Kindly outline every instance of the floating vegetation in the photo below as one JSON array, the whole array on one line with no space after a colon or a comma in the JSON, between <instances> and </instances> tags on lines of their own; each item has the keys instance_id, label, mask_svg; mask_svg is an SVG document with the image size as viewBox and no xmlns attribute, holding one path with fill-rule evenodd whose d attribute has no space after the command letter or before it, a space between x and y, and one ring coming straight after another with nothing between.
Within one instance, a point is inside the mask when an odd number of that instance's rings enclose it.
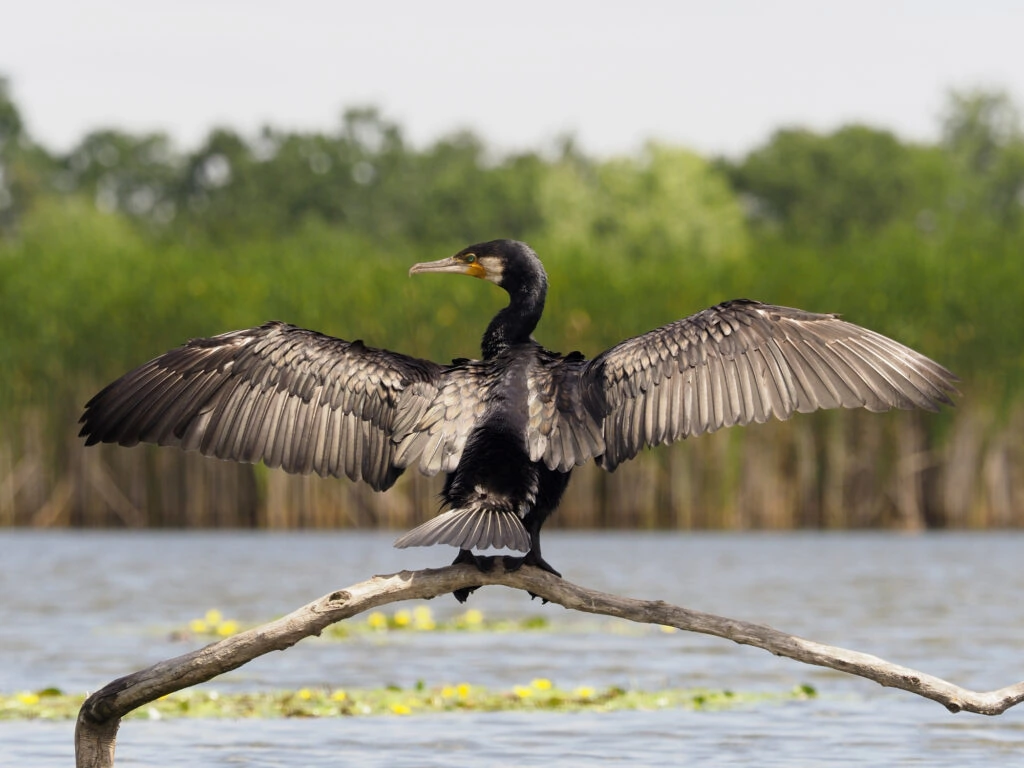
<instances>
[{"instance_id":1,"label":"floating vegetation","mask_svg":"<svg viewBox=\"0 0 1024 768\"><path fill-rule=\"evenodd\" d=\"M359 621L355 619L331 625L323 633L323 637L341 639L354 636L392 632L496 632L540 631L550 629L550 622L542 616L534 616L521 619L487 619L478 609L469 609L446 620L436 620L429 606L419 605L412 609L400 609L391 614L379 611L371 612ZM174 630L170 636L175 639L188 639L194 637L216 638L229 636L249 628L235 620L225 619L219 609L209 609L203 617L190 620L186 627Z\"/></svg>"},{"instance_id":2,"label":"floating vegetation","mask_svg":"<svg viewBox=\"0 0 1024 768\"><path fill-rule=\"evenodd\" d=\"M536 616L519 619L488 619L478 609L469 609L446 620L437 620L428 606L420 605L410 610L401 608L390 615L379 611L370 612L364 620L343 622L332 625L325 631L324 637L343 638L360 634L398 631L477 632L503 632L536 631L550 629L550 622L544 617Z\"/></svg>"},{"instance_id":3,"label":"floating vegetation","mask_svg":"<svg viewBox=\"0 0 1024 768\"><path fill-rule=\"evenodd\" d=\"M170 636L175 639L185 639L195 636L220 637L228 637L244 629L237 620L225 619L220 609L213 608L206 611L202 618L195 618L189 621L186 628L173 631Z\"/></svg>"},{"instance_id":4,"label":"floating vegetation","mask_svg":"<svg viewBox=\"0 0 1024 768\"><path fill-rule=\"evenodd\" d=\"M419 714L464 711L543 711L558 712L680 709L717 710L762 702L779 702L812 698L818 694L811 686L803 685L786 692L737 693L729 690L677 689L654 691L627 690L621 687L580 686L570 689L559 688L551 679L537 678L501 691L464 682L429 687L422 681L407 689L392 685L374 689L316 688L270 692L221 692L206 686L171 693L130 713L128 718L263 718L365 716L411 716ZM491 619L475 608L444 619L436 618L427 605L388 613L377 611L329 627L322 636L337 639L395 633L446 632L514 632L555 631L676 632L673 627L641 626L613 621L552 627L547 618ZM55 687L0 695L0 720L43 719L75 719L86 696L66 693ZM225 638L251 627L227 618L219 609L210 609L171 634L175 639Z\"/></svg>"},{"instance_id":5,"label":"floating vegetation","mask_svg":"<svg viewBox=\"0 0 1024 768\"><path fill-rule=\"evenodd\" d=\"M394 685L376 689L303 688L296 691L225 693L205 688L193 688L167 695L128 714L132 719L195 718L265 718L363 716L406 716L431 713L467 711L492 711L611 712L627 710L661 710L665 709L718 710L764 702L776 703L812 698L818 695L812 686L802 685L784 693L738 693L726 690L676 689L657 691L628 690L615 686L602 689L586 686L563 690L546 678L538 678L525 685L517 685L509 690L494 690L465 683L429 687L421 681L408 690ZM75 718L85 698L83 694L67 694L55 687L37 691L0 694L0 720L55 720Z\"/></svg>"},{"instance_id":6,"label":"floating vegetation","mask_svg":"<svg viewBox=\"0 0 1024 768\"><path fill-rule=\"evenodd\" d=\"M469 609L450 618L438 620L427 605L419 605L412 609L400 609L390 614L376 610L359 619L354 619L333 624L323 632L322 638L337 639L393 632L474 632L605 631L617 634L636 634L651 631L670 633L677 632L676 628L669 626L646 626L615 619L598 622L553 625L545 616L536 615L518 619L488 618L478 609ZM258 625L253 624L245 625L234 619L226 619L220 610L214 608L206 611L203 617L190 620L185 626L174 630L170 633L172 639L187 640L196 637L215 639L229 636Z\"/></svg>"}]
</instances>

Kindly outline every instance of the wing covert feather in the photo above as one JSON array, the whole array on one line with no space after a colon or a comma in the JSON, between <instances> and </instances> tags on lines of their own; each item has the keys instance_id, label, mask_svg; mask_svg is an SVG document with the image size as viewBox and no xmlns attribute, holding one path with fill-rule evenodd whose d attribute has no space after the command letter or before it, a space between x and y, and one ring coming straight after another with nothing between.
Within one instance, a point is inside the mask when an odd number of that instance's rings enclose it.
<instances>
[{"instance_id":1,"label":"wing covert feather","mask_svg":"<svg viewBox=\"0 0 1024 768\"><path fill-rule=\"evenodd\" d=\"M616 345L589 363L580 378L590 412L598 414L603 428L604 452L596 457L609 470L647 447L736 425L791 417L793 413L840 407L863 407L873 411L919 407L933 412L956 395L956 377L940 365L893 340L829 314L819 314L746 300L729 301Z\"/></svg>"},{"instance_id":2,"label":"wing covert feather","mask_svg":"<svg viewBox=\"0 0 1024 768\"><path fill-rule=\"evenodd\" d=\"M400 404L400 416L394 427L394 439L397 444L395 465L404 468L410 466L418 460L418 471L428 476L450 472L457 466L469 435L486 410L488 392L495 380L493 367L482 361L463 361L450 367L441 381L427 391L415 386L409 389Z\"/></svg>"}]
</instances>

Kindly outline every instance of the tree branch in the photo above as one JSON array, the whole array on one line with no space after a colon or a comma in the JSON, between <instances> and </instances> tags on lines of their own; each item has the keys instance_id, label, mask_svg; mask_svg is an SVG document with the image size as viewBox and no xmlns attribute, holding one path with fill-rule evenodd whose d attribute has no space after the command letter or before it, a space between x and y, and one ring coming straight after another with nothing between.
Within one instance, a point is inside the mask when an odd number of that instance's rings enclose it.
<instances>
[{"instance_id":1,"label":"tree branch","mask_svg":"<svg viewBox=\"0 0 1024 768\"><path fill-rule=\"evenodd\" d=\"M510 573L498 567L486 574L471 565L463 565L378 576L329 594L277 620L115 680L87 698L78 715L75 738L77 768L110 768L113 764L117 730L122 716L168 693L202 683L269 652L286 649L306 637L320 634L327 626L373 608L400 600L430 598L475 585L500 585L525 590L565 608L712 635L766 650L773 654L867 678L885 686L899 688L939 702L952 712L967 711L995 716L1024 700L1024 682L989 692L973 692L940 679L871 655L808 641L764 626L685 609L660 601L634 600L581 587L529 566Z\"/></svg>"}]
</instances>

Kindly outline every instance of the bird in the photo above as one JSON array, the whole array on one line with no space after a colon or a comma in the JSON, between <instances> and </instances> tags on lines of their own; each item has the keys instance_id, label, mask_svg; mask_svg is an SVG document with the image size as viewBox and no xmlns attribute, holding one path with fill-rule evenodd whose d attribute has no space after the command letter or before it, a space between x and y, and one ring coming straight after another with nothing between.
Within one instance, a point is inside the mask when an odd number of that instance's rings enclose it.
<instances>
[{"instance_id":1,"label":"bird","mask_svg":"<svg viewBox=\"0 0 1024 768\"><path fill-rule=\"evenodd\" d=\"M616 344L589 360L579 352L561 354L542 347L532 335L542 315L548 290L547 274L536 252L523 242L501 239L470 245L447 258L412 265L408 274L462 274L491 282L508 293L509 303L492 318L482 337L480 358L440 363L337 338L277 321L208 338L195 338L123 375L89 400L80 421L86 445L154 443L239 462L260 462L292 473L351 478L385 491L411 466L427 476L445 473L439 513L394 541L398 548L444 544L459 548L455 563L471 563L486 572L495 566L495 557L476 553L496 548L524 553L502 558L508 571L528 564L561 576L542 556L540 530L561 500L574 468L592 461L609 472L644 449L730 427L827 408L938 410L953 403L958 379L942 365L889 338L838 317L744 299L727 301ZM475 587L454 593L462 603Z\"/></svg>"}]
</instances>

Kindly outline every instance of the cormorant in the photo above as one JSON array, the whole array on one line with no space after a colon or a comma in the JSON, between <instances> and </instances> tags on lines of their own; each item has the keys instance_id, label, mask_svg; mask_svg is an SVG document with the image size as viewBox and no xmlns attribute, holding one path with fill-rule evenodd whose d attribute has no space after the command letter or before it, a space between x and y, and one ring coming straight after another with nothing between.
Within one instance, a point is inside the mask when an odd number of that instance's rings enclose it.
<instances>
[{"instance_id":1,"label":"cormorant","mask_svg":"<svg viewBox=\"0 0 1024 768\"><path fill-rule=\"evenodd\" d=\"M954 375L939 364L886 337L836 317L746 300L728 301L616 345L589 361L576 351L566 356L544 349L531 337L544 308L548 280L538 256L524 242L496 240L467 247L448 259L414 265L409 272L463 274L491 281L508 292L511 302L490 321L482 340L482 358L443 365L276 322L189 342L124 375L90 399L81 420L86 445L107 441L127 446L142 442L176 446L223 459L263 463L293 473L342 476L364 481L377 490L387 489L411 465L427 476L446 473L442 513L397 539L396 547L448 544L460 549L457 559L489 570L494 559L475 556L471 550L506 548L526 553L524 558L506 558L506 568L528 563L559 575L541 556L539 530L560 501L573 468L592 459L609 472L644 448L737 425L826 408L861 407L874 411L916 407L934 411L956 393ZM463 601L471 589L455 594Z\"/></svg>"}]
</instances>

